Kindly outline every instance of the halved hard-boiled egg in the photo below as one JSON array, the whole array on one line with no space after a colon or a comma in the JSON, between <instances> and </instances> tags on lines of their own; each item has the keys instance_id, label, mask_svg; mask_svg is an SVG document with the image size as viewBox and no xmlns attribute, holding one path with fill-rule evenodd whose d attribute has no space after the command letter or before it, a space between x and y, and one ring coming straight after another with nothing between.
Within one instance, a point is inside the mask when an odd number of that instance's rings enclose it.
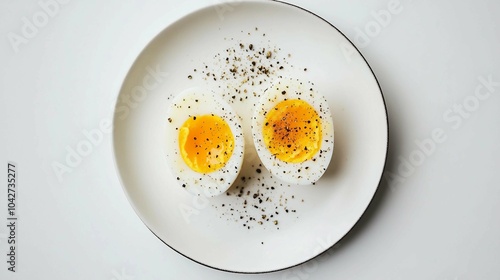
<instances>
[{"instance_id":1,"label":"halved hard-boiled egg","mask_svg":"<svg viewBox=\"0 0 500 280\"><path fill-rule=\"evenodd\" d=\"M178 184L193 193L198 194L202 193L210 197L223 193L230 187L237 177L241 169L244 153L244 137L240 118L234 111L228 103L215 93L200 89L190 89L181 93L174 98L167 111L167 133L166 150L167 158L170 169Z\"/></svg>"},{"instance_id":2,"label":"halved hard-boiled egg","mask_svg":"<svg viewBox=\"0 0 500 280\"><path fill-rule=\"evenodd\" d=\"M280 79L265 91L255 109L252 121L252 131L255 147L260 158L265 167L275 176L288 183L302 185L311 184L319 180L326 170L332 157L334 146L334 130L332 116L326 99L311 88L300 82L289 79Z\"/></svg>"}]
</instances>

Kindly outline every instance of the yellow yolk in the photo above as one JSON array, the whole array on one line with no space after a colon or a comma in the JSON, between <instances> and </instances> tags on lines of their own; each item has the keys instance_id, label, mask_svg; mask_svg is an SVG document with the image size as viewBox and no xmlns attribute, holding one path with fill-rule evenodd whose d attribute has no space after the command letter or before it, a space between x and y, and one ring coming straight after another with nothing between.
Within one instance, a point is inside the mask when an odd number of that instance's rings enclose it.
<instances>
[{"instance_id":1,"label":"yellow yolk","mask_svg":"<svg viewBox=\"0 0 500 280\"><path fill-rule=\"evenodd\" d=\"M179 131L179 146L182 157L187 165L193 170L200 173L209 173L217 170L225 165L232 155L234 147L234 138L231 130L227 122L220 117L215 115L204 115L202 116L194 116L185 121Z\"/></svg>"},{"instance_id":2,"label":"yellow yolk","mask_svg":"<svg viewBox=\"0 0 500 280\"><path fill-rule=\"evenodd\" d=\"M265 125L263 127L263 137L266 146L274 156L283 161L289 163L300 163L310 159L320 150L322 137L321 120L315 109L305 101L295 99L282 101L269 111L266 115Z\"/></svg>"}]
</instances>

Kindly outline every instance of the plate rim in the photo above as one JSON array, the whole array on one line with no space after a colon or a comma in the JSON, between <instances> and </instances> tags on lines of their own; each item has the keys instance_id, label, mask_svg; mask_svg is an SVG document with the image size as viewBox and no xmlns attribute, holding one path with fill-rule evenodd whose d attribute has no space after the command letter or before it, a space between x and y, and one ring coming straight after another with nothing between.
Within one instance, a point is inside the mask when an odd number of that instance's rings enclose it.
<instances>
[{"instance_id":1,"label":"plate rim","mask_svg":"<svg viewBox=\"0 0 500 280\"><path fill-rule=\"evenodd\" d=\"M253 272L224 269L207 264L190 257L174 248L156 234L144 221L133 203L125 187L118 165L117 158L117 154L115 142L116 133L115 125L117 117L115 113L119 105L119 100L120 94L125 86L125 82L133 67L147 48L153 42L167 29L180 20L200 11L228 2L226 1L216 4L205 5L175 19L163 28L153 37L149 40L136 57L130 66L125 76L118 92L113 110L111 140L113 160L116 174L117 173L121 188L125 195L130 205L139 219L153 235L175 252L199 265L218 271L236 274L249 275L267 274L287 270L301 265L317 258L334 247L347 237L372 205L374 198L379 191L385 169L386 169L389 146L389 118L386 101L380 83L371 66L365 57L355 44L340 30L332 23L315 13L307 9L295 4L286 2L282 0L247 0L239 1L239 3L278 3L285 6L289 6L310 14L324 22L341 34L357 52L361 57L368 67L379 89L384 107L387 131L386 136L386 143L384 159L379 181L368 204L351 227L340 239L335 242L329 247L319 252L314 256L308 259L293 265L272 270L260 271Z\"/></svg>"}]
</instances>

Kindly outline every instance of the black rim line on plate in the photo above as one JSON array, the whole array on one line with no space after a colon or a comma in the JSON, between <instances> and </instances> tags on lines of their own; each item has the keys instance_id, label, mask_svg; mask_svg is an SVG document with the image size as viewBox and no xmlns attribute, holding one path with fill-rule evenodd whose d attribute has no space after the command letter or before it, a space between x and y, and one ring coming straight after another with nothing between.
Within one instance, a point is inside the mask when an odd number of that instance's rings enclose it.
<instances>
[{"instance_id":1,"label":"black rim line on plate","mask_svg":"<svg viewBox=\"0 0 500 280\"><path fill-rule=\"evenodd\" d=\"M343 240L352 230L355 227L371 205L375 196L379 190L379 188L387 162L389 143L389 122L386 102L379 82L372 68L364 56L346 35L331 23L320 16L304 8L294 4L281 1L282 0L267 0L270 2L274 2L294 7L306 12L320 19L329 25L341 34L356 50L364 60L371 72L375 80L380 91L385 110L387 130L387 139L386 152L384 161L384 165L381 171L379 182L375 191L367 206L359 218L353 225L338 241L334 243L328 248L319 253L315 256L309 259L294 265L287 267L274 270L255 272L248 272L234 271L220 268L205 264L190 257L182 253L171 246L161 238L146 224L134 208L134 210L142 222L160 241L179 254L188 259L203 266L216 270L230 273L243 274L264 274L282 271L299 266L317 258L332 248ZM258 3L258 1L243 1L249 3ZM212 6L208 6L201 9L205 9ZM196 11L189 13L190 14L196 12ZM151 42L155 40L156 36L155 37Z\"/></svg>"}]
</instances>

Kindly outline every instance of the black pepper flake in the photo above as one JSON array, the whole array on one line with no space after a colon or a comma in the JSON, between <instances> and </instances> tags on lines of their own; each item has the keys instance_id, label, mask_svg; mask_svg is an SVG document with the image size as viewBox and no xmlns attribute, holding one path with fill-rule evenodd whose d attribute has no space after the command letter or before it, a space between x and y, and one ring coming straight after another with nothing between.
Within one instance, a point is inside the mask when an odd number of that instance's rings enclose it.
<instances>
[{"instance_id":1,"label":"black pepper flake","mask_svg":"<svg viewBox=\"0 0 500 280\"><path fill-rule=\"evenodd\" d=\"M218 85L219 88L228 90L221 96L232 104L239 102L253 102L262 96L254 91L248 91L249 87L257 84L262 85L269 82L269 79L282 78L279 74L287 65L293 68L292 64L287 61L287 53L280 57L281 49L267 45L256 45L241 41L234 43L233 47L229 47L222 53L215 54L212 59L219 60L214 63L204 62L199 71L195 68L187 78L194 79L196 74L207 82L218 81L225 82L223 86ZM232 203L219 204L213 207L226 210L219 217L225 216L228 221L241 221L244 227L250 229L258 224L273 223L278 226L277 215L283 211L287 212L292 211L287 209L287 200L296 196L286 197L282 194L279 199L272 195L275 190L275 186L284 185L274 181L274 186L264 184L260 176L253 179L246 174L240 177L242 184L226 192L227 200L231 199ZM258 175L262 173L262 163L257 166L252 166ZM283 87L277 90L285 95L291 88ZM288 133L302 129L302 127L287 128ZM221 65L220 69L207 66L209 65ZM240 168L236 167L229 172L238 172ZM291 149L294 144L290 141L287 146ZM228 41L233 41L235 38L224 38ZM248 34L252 36L259 36L264 33L258 34ZM252 203L248 204L247 200L253 198ZM238 204L240 208L230 208ZM293 150L300 151L303 147ZM248 31L242 30L242 34ZM266 122L266 126L272 125ZM308 69L301 67L304 71ZM314 85L309 81L310 86ZM228 216L235 216L229 219ZM260 44L265 44L263 40ZM275 227L277 231L280 227Z\"/></svg>"}]
</instances>

